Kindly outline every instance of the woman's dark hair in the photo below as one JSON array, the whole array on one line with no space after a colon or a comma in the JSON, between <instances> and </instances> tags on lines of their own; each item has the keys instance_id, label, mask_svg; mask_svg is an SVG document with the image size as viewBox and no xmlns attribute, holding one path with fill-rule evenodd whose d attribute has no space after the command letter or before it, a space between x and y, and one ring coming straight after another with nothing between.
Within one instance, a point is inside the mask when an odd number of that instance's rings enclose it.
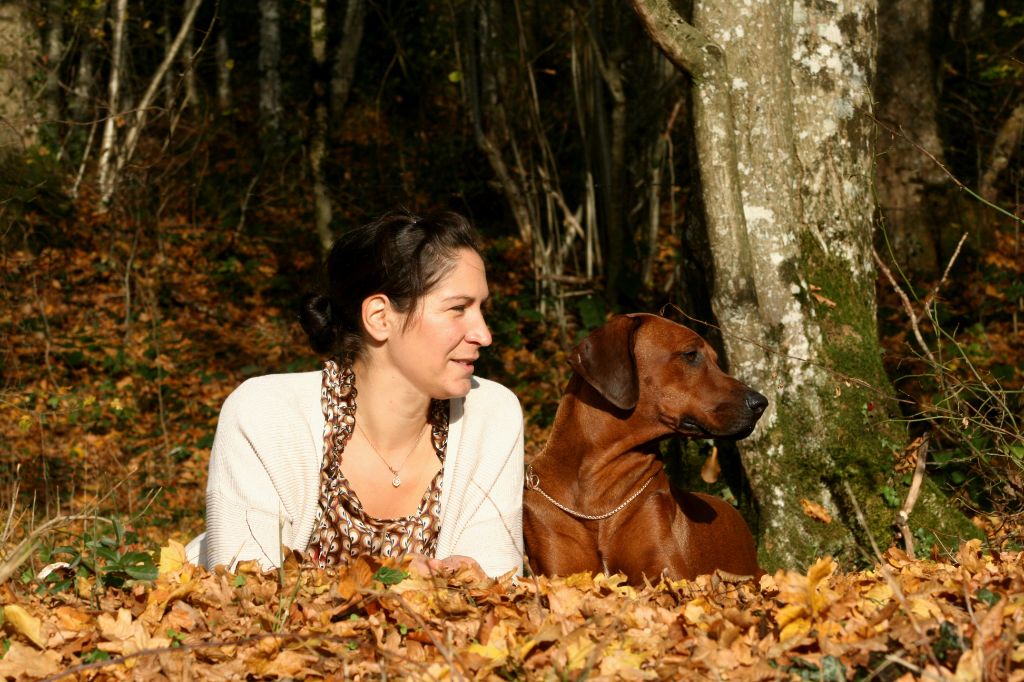
<instances>
[{"instance_id":1,"label":"woman's dark hair","mask_svg":"<svg viewBox=\"0 0 1024 682\"><path fill-rule=\"evenodd\" d=\"M464 216L450 211L434 212L421 218L405 210L394 210L367 224L345 233L335 241L324 263L323 283L321 290L305 296L300 311L300 321L314 353L338 357L357 354L363 349L364 339L361 318L362 303L368 296L385 294L398 312L407 313L415 309L421 297L430 291L454 266L457 250L467 248L480 253L479 236Z\"/></svg>"}]
</instances>

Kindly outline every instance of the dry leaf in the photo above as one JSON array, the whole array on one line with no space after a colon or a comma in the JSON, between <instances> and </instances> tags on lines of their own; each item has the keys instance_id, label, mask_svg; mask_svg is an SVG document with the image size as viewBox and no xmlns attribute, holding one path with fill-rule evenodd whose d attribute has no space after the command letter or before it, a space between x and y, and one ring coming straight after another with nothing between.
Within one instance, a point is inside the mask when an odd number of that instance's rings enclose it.
<instances>
[{"instance_id":1,"label":"dry leaf","mask_svg":"<svg viewBox=\"0 0 1024 682\"><path fill-rule=\"evenodd\" d=\"M24 636L41 649L45 648L45 641L42 636L40 619L29 614L25 609L20 606L12 604L4 607L4 618L6 622L11 624L17 632Z\"/></svg>"},{"instance_id":2,"label":"dry leaf","mask_svg":"<svg viewBox=\"0 0 1024 682\"><path fill-rule=\"evenodd\" d=\"M823 304L830 308L834 308L838 305L834 301L826 297L815 292L812 292L812 295L818 302Z\"/></svg>"},{"instance_id":3,"label":"dry leaf","mask_svg":"<svg viewBox=\"0 0 1024 682\"><path fill-rule=\"evenodd\" d=\"M54 675L65 667L61 664L61 654L55 651L46 651L40 652L16 641L11 641L10 646L0 662L0 678L30 679L37 679Z\"/></svg>"},{"instance_id":4,"label":"dry leaf","mask_svg":"<svg viewBox=\"0 0 1024 682\"><path fill-rule=\"evenodd\" d=\"M311 655L292 650L284 650L279 653L261 670L261 674L267 677L286 678L305 677L312 671L305 666L316 661L316 657Z\"/></svg>"},{"instance_id":5,"label":"dry leaf","mask_svg":"<svg viewBox=\"0 0 1024 682\"><path fill-rule=\"evenodd\" d=\"M831 523L833 519L827 510L821 504L805 499L801 499L800 501L803 512L806 516L817 521L827 524Z\"/></svg>"},{"instance_id":6,"label":"dry leaf","mask_svg":"<svg viewBox=\"0 0 1024 682\"><path fill-rule=\"evenodd\" d=\"M186 558L185 547L180 543L173 540L169 540L168 545L160 548L160 556L158 572L159 576L163 577L167 574L180 570L186 564Z\"/></svg>"},{"instance_id":7,"label":"dry leaf","mask_svg":"<svg viewBox=\"0 0 1024 682\"><path fill-rule=\"evenodd\" d=\"M957 663L955 674L953 678L956 682L981 682L983 679L982 662L978 654L975 650L969 650L964 652Z\"/></svg>"}]
</instances>

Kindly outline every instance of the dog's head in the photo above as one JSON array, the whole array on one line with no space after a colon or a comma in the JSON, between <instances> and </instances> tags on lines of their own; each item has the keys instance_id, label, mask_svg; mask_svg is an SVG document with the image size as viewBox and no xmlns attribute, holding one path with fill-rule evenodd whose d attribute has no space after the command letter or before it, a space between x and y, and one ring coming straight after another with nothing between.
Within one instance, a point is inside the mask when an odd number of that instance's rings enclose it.
<instances>
[{"instance_id":1,"label":"dog's head","mask_svg":"<svg viewBox=\"0 0 1024 682\"><path fill-rule=\"evenodd\" d=\"M656 315L646 314L618 315L586 337L570 354L569 362L575 372L616 409L628 411L641 410L643 415L659 421L670 430L687 437L740 439L749 435L769 403L764 396L723 372L717 365L717 353L703 338L688 328Z\"/></svg>"}]
</instances>

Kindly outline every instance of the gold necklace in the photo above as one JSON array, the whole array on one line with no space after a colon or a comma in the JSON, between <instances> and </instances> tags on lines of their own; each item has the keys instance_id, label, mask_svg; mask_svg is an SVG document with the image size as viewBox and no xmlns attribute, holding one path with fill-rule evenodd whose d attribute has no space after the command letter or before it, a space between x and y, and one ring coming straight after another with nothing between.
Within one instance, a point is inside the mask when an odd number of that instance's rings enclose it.
<instances>
[{"instance_id":1,"label":"gold necklace","mask_svg":"<svg viewBox=\"0 0 1024 682\"><path fill-rule=\"evenodd\" d=\"M396 488L400 487L402 481L398 473L407 461L416 447L427 424L425 423L418 433L412 444L412 446L397 468L391 466L385 458L380 453L363 430L356 421L356 427L370 446L372 450L391 472L395 476L392 480L392 485Z\"/></svg>"}]
</instances>

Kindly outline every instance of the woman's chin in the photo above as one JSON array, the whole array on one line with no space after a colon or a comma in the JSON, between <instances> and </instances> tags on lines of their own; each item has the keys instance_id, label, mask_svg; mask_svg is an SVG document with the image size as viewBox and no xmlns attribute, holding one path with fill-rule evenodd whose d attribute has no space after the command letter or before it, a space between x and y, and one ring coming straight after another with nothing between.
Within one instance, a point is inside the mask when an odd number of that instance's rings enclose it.
<instances>
[{"instance_id":1,"label":"woman's chin","mask_svg":"<svg viewBox=\"0 0 1024 682\"><path fill-rule=\"evenodd\" d=\"M440 395L434 397L440 400L465 397L471 389L472 383L472 375L463 379L454 380L445 384L439 391Z\"/></svg>"}]
</instances>

